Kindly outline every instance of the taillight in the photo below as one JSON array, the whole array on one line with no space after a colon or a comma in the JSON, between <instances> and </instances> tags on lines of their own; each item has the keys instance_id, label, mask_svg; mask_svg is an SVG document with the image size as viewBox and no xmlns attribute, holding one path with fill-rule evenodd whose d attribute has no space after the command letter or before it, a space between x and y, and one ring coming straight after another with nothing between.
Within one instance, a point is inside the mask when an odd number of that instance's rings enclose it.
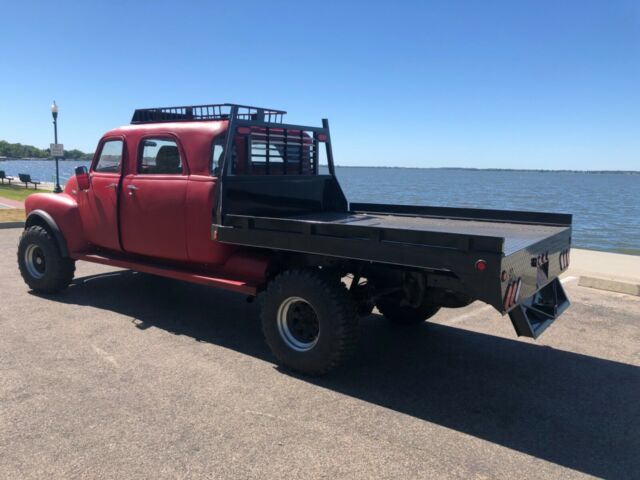
<instances>
[{"instance_id":1,"label":"taillight","mask_svg":"<svg viewBox=\"0 0 640 480\"><path fill-rule=\"evenodd\" d=\"M507 288L506 291L503 306L505 311L509 309L510 303L509 303L511 295L515 285L514 283L510 283Z\"/></svg>"},{"instance_id":2,"label":"taillight","mask_svg":"<svg viewBox=\"0 0 640 480\"><path fill-rule=\"evenodd\" d=\"M568 268L570 259L570 249L566 249L561 252L559 257L559 261L561 270Z\"/></svg>"},{"instance_id":3,"label":"taillight","mask_svg":"<svg viewBox=\"0 0 640 480\"><path fill-rule=\"evenodd\" d=\"M475 267L477 271L482 272L486 269L487 265L487 263L485 260L479 259L481 260L477 260L475 264Z\"/></svg>"}]
</instances>

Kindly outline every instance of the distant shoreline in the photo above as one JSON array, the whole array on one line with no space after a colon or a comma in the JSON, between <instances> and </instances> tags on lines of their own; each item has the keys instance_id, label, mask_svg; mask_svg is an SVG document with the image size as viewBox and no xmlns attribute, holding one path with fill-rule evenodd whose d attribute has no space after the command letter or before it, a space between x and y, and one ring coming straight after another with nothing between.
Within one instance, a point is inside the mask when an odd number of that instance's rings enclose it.
<instances>
[{"instance_id":1,"label":"distant shoreline","mask_svg":"<svg viewBox=\"0 0 640 480\"><path fill-rule=\"evenodd\" d=\"M396 166L336 165L336 168L357 168L380 169L426 170L468 171L483 171L506 172L521 172L544 173L569 173L592 174L613 174L640 175L640 170L582 170L560 169L521 169L499 168L484 168L462 167L412 167ZM0 158L0 161L54 161L53 158ZM60 161L66 161L70 162L77 161L91 161L93 158L63 159L61 157ZM327 165L321 163L321 166L326 167Z\"/></svg>"},{"instance_id":2,"label":"distant shoreline","mask_svg":"<svg viewBox=\"0 0 640 480\"><path fill-rule=\"evenodd\" d=\"M4 158L0 157L0 161L54 161L56 160L53 158ZM59 161L91 161L93 158L74 158L68 159L64 158L60 158Z\"/></svg>"},{"instance_id":3,"label":"distant shoreline","mask_svg":"<svg viewBox=\"0 0 640 480\"><path fill-rule=\"evenodd\" d=\"M484 171L507 172L522 172L545 173L573 173L596 174L619 174L640 175L640 170L581 170L559 169L520 169L498 168L484 168L462 167L414 167L392 166L367 166L345 165L336 165L337 168L362 168L385 169L423 170L436 170L459 171Z\"/></svg>"}]
</instances>

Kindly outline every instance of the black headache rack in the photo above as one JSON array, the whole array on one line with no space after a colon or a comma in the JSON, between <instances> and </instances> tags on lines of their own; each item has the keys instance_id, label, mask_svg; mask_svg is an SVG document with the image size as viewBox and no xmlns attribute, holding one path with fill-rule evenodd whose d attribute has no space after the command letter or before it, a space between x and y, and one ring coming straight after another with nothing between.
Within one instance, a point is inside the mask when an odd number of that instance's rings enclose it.
<instances>
[{"instance_id":1,"label":"black headache rack","mask_svg":"<svg viewBox=\"0 0 640 480\"><path fill-rule=\"evenodd\" d=\"M271 115L244 115L242 106L231 105L228 130L225 140L219 172L216 209L214 213L214 225L222 225L222 219L229 215L257 215L267 217L284 217L308 212L331 211L346 211L348 203L335 176L329 124L327 119L322 119L322 126L309 126L274 122ZM328 174L320 174L320 150L325 148Z\"/></svg>"}]
</instances>

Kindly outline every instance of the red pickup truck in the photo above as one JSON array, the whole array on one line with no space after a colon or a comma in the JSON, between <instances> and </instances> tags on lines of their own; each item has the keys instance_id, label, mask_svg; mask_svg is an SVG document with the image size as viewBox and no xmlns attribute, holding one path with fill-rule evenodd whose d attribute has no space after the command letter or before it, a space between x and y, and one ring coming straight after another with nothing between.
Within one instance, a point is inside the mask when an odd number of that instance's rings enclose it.
<instances>
[{"instance_id":1,"label":"red pickup truck","mask_svg":"<svg viewBox=\"0 0 640 480\"><path fill-rule=\"evenodd\" d=\"M517 334L536 338L570 305L557 276L568 267L571 236L571 216L566 214L439 207L348 203L336 177L328 121L314 127L282 123L285 111L229 104L137 109L129 125L111 130L101 138L90 168L78 167L61 194L39 193L26 199L27 223L18 248L19 269L30 289L47 294L62 291L73 279L76 260L95 262L231 290L253 298L262 293L262 324L265 337L278 362L291 369L310 375L324 374L339 364L357 348L358 316L370 314L375 305L388 320L401 325L417 324L434 315L441 307L456 308L480 299L510 317Z\"/></svg>"}]
</instances>

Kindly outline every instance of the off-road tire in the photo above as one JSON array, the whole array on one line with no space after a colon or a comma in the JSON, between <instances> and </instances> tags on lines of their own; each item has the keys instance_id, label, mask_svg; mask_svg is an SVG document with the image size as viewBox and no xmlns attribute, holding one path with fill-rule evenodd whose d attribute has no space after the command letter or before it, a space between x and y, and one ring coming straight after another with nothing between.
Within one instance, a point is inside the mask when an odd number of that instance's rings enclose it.
<instances>
[{"instance_id":1,"label":"off-road tire","mask_svg":"<svg viewBox=\"0 0 640 480\"><path fill-rule=\"evenodd\" d=\"M376 306L382 315L394 324L405 326L419 324L432 317L440 310L440 306L434 305L425 301L419 307L414 307L406 305L402 305L398 296L391 295L380 297L376 302Z\"/></svg>"},{"instance_id":2,"label":"off-road tire","mask_svg":"<svg viewBox=\"0 0 640 480\"><path fill-rule=\"evenodd\" d=\"M17 258L20 272L26 284L34 291L40 293L56 293L66 288L73 279L75 268L75 261L70 258L63 257L53 236L42 226L32 226L24 230L19 241ZM33 258L39 259L37 263ZM27 257L32 258L31 262Z\"/></svg>"},{"instance_id":3,"label":"off-road tire","mask_svg":"<svg viewBox=\"0 0 640 480\"><path fill-rule=\"evenodd\" d=\"M356 306L345 287L336 276L316 269L293 269L281 273L270 282L263 296L261 316L263 334L267 343L279 364L293 371L312 376L324 375L341 364L351 356L356 348L358 335L358 318ZM317 342L306 351L295 350L282 332L278 319L281 314L281 307L294 298L302 299L313 309L318 327Z\"/></svg>"}]
</instances>

